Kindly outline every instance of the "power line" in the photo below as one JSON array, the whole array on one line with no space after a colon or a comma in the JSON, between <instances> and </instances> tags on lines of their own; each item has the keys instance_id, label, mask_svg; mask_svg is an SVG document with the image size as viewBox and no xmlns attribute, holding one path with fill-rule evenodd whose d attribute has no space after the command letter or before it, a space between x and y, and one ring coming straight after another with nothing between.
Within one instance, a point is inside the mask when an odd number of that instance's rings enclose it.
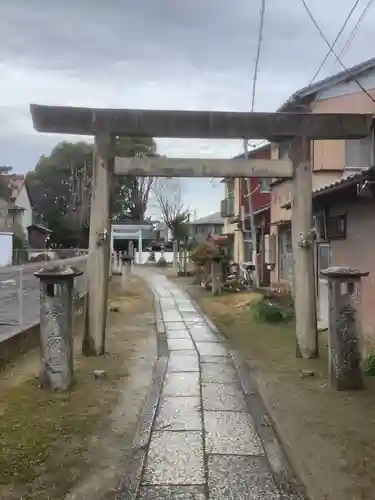
<instances>
[{"instance_id":1,"label":"power line","mask_svg":"<svg viewBox=\"0 0 375 500\"><path fill-rule=\"evenodd\" d=\"M307 4L305 0L301 0L310 18L317 29L322 38L331 50L332 54L334 55L336 59L343 68L348 74L357 84L361 89L371 100L375 105L375 101L369 93L362 85L354 76L351 72L344 64L340 58L334 50L330 43L325 36L323 32L312 13Z\"/></svg>"},{"instance_id":2,"label":"power line","mask_svg":"<svg viewBox=\"0 0 375 500\"><path fill-rule=\"evenodd\" d=\"M346 19L343 24L336 37L333 43L323 60L318 69L309 83L309 87L313 83L323 67L328 58L332 52L333 49L339 39L345 28L350 19L360 0L356 0Z\"/></svg>"},{"instance_id":3,"label":"power line","mask_svg":"<svg viewBox=\"0 0 375 500\"><path fill-rule=\"evenodd\" d=\"M349 36L348 39L343 47L340 51L338 55L335 55L335 57L341 59L342 56L349 48L360 28L374 1L375 0L369 0L362 13ZM308 85L312 85L312 84L320 72L326 61L331 53L333 53L333 49L338 40L343 32L345 28L360 0L357 0L348 15L333 43L315 74ZM257 145L258 147L268 142L267 140L263 140L262 142ZM364 90L357 80L356 79L356 83L361 87L361 90ZM346 69L350 75L351 75L350 71ZM364 92L368 95L367 91ZM372 100L371 96L369 96Z\"/></svg>"},{"instance_id":4,"label":"power line","mask_svg":"<svg viewBox=\"0 0 375 500\"><path fill-rule=\"evenodd\" d=\"M258 40L256 59L255 63L254 72L252 92L252 99L251 112L253 112L255 103L256 85L257 81L259 64L261 48L263 37L264 17L266 4L265 6L265 0L262 0L260 15L260 22Z\"/></svg>"},{"instance_id":5,"label":"power line","mask_svg":"<svg viewBox=\"0 0 375 500\"><path fill-rule=\"evenodd\" d=\"M362 24L372 5L374 0L369 0L361 15L349 36L347 41L339 53L339 57L341 58L344 53L348 50L359 30Z\"/></svg>"},{"instance_id":6,"label":"power line","mask_svg":"<svg viewBox=\"0 0 375 500\"><path fill-rule=\"evenodd\" d=\"M260 21L258 39L257 50L255 62L252 89L251 112L253 112L255 105L256 87L258 75L261 49L263 37L264 19L265 15L266 1L262 0L261 3L260 17ZM248 155L248 140L244 139L243 143L244 147L244 158L247 159Z\"/></svg>"}]
</instances>

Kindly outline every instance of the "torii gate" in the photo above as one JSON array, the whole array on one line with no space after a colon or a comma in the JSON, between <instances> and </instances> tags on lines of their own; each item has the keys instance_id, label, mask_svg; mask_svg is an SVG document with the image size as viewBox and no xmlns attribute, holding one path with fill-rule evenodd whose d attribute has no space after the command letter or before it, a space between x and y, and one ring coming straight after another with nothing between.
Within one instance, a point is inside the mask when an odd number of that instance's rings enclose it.
<instances>
[{"instance_id":1,"label":"torii gate","mask_svg":"<svg viewBox=\"0 0 375 500\"><path fill-rule=\"evenodd\" d=\"M312 227L312 180L310 156L310 140L357 139L368 135L373 125L373 115L363 114L262 113L219 112L197 111L123 110L30 105L34 128L40 132L87 135L95 136L95 148L93 173L88 266L88 299L87 303L85 333L90 353L99 355L104 353L107 321L107 310L111 223L110 218L112 175L134 175L168 177L224 177L245 178L250 177L293 178L292 240L294 271L294 288L296 319L297 353L305 358L315 357L318 353L313 245L303 245ZM121 135L143 137L231 139L267 139L272 142L291 141L290 159L278 160L216 160L148 158L115 158L114 138Z\"/></svg>"}]
</instances>

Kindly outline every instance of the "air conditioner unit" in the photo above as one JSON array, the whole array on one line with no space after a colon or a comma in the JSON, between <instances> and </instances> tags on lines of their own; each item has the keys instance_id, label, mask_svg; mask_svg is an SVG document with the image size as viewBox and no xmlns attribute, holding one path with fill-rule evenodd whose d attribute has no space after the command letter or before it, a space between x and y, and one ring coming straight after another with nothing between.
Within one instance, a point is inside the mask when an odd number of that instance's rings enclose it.
<instances>
[{"instance_id":1,"label":"air conditioner unit","mask_svg":"<svg viewBox=\"0 0 375 500\"><path fill-rule=\"evenodd\" d=\"M275 265L276 263L276 234L269 234L264 236L264 260L265 264L271 265Z\"/></svg>"}]
</instances>

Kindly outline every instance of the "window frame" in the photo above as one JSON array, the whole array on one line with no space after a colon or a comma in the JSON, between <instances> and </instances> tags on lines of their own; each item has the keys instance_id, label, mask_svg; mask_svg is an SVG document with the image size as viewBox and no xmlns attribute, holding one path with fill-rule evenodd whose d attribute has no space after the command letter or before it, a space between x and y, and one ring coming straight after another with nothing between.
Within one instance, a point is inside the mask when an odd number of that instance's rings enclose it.
<instances>
[{"instance_id":1,"label":"window frame","mask_svg":"<svg viewBox=\"0 0 375 500\"><path fill-rule=\"evenodd\" d=\"M267 193L267 194L271 192L271 179L269 178L260 178L259 181L259 192L262 193ZM262 188L262 183L265 182L266 184L266 189Z\"/></svg>"},{"instance_id":2,"label":"window frame","mask_svg":"<svg viewBox=\"0 0 375 500\"><path fill-rule=\"evenodd\" d=\"M325 220L326 240L330 241L331 240L338 240L347 238L347 213L342 213L344 214L327 215ZM329 223L335 221L338 226L342 225L342 229L338 227L337 231L330 232Z\"/></svg>"},{"instance_id":3,"label":"window frame","mask_svg":"<svg viewBox=\"0 0 375 500\"><path fill-rule=\"evenodd\" d=\"M345 151L344 170L357 170L369 167L374 164L374 132L365 137L357 139L345 139ZM349 161L351 156L356 157L355 161ZM350 151L350 147L355 147L356 145L356 149ZM368 152L364 149L368 147ZM369 157L365 160L365 156ZM363 152L366 151L366 156ZM368 143L364 142L368 140Z\"/></svg>"}]
</instances>

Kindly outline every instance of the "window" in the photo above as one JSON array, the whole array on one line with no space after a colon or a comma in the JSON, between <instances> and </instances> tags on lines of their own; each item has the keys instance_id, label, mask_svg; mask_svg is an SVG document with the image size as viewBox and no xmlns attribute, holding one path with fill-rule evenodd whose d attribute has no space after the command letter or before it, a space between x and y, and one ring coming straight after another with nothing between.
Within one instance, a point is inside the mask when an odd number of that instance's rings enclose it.
<instances>
[{"instance_id":1,"label":"window","mask_svg":"<svg viewBox=\"0 0 375 500\"><path fill-rule=\"evenodd\" d=\"M235 188L234 181L235 183L234 178L226 183L226 192L227 198L231 198L234 197Z\"/></svg>"},{"instance_id":2,"label":"window","mask_svg":"<svg viewBox=\"0 0 375 500\"><path fill-rule=\"evenodd\" d=\"M278 147L279 155L279 159L285 159L289 157L289 142L282 142L284 143L279 143Z\"/></svg>"},{"instance_id":3,"label":"window","mask_svg":"<svg viewBox=\"0 0 375 500\"><path fill-rule=\"evenodd\" d=\"M373 136L371 135L364 138L358 139L350 139L345 141L345 168L363 168L371 166L373 163L373 155L374 147Z\"/></svg>"},{"instance_id":4,"label":"window","mask_svg":"<svg viewBox=\"0 0 375 500\"><path fill-rule=\"evenodd\" d=\"M271 179L267 178L260 178L259 181L260 192L267 193L271 192L270 191L270 185Z\"/></svg>"},{"instance_id":5,"label":"window","mask_svg":"<svg viewBox=\"0 0 375 500\"><path fill-rule=\"evenodd\" d=\"M252 245L251 232L249 231L245 231L244 234L244 262L252 262Z\"/></svg>"},{"instance_id":6,"label":"window","mask_svg":"<svg viewBox=\"0 0 375 500\"><path fill-rule=\"evenodd\" d=\"M285 280L292 283L293 279L293 261L292 246L291 231L290 230L286 231L280 231L278 235L278 241L279 263L279 279Z\"/></svg>"},{"instance_id":7,"label":"window","mask_svg":"<svg viewBox=\"0 0 375 500\"><path fill-rule=\"evenodd\" d=\"M318 251L318 268L319 272L330 267L331 263L331 248L330 243L318 243L317 247Z\"/></svg>"},{"instance_id":8,"label":"window","mask_svg":"<svg viewBox=\"0 0 375 500\"><path fill-rule=\"evenodd\" d=\"M326 221L326 240L339 239L346 239L346 214L341 215L327 216Z\"/></svg>"}]
</instances>

